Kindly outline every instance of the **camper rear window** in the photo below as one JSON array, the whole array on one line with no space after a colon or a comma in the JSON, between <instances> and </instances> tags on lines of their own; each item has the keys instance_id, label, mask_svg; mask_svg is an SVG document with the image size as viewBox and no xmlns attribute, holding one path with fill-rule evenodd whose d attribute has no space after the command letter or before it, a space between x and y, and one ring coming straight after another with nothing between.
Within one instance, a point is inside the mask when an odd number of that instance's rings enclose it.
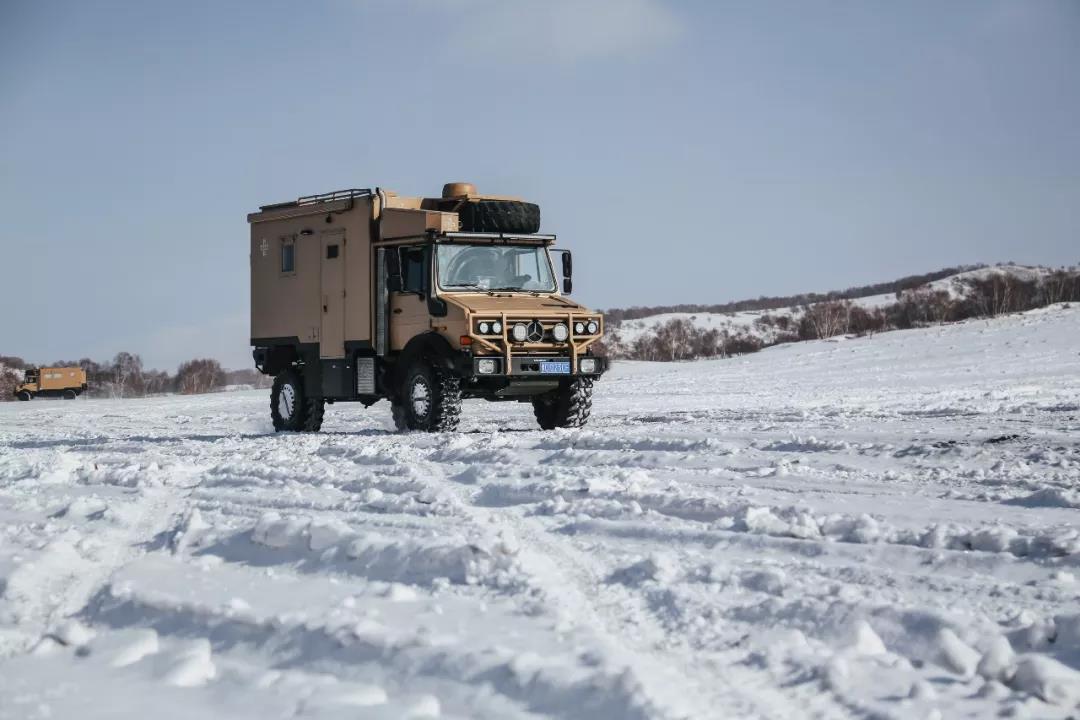
<instances>
[{"instance_id":1,"label":"camper rear window","mask_svg":"<svg viewBox=\"0 0 1080 720\"><path fill-rule=\"evenodd\" d=\"M295 247L293 241L287 241L282 244L281 255L281 273L291 273L295 271Z\"/></svg>"}]
</instances>

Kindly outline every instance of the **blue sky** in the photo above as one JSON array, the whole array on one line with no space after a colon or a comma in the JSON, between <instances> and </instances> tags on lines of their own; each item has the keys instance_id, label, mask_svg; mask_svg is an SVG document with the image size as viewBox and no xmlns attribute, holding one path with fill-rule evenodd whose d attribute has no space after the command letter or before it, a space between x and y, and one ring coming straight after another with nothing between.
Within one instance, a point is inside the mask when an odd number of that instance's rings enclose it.
<instances>
[{"instance_id":1,"label":"blue sky","mask_svg":"<svg viewBox=\"0 0 1080 720\"><path fill-rule=\"evenodd\" d=\"M525 195L543 207L543 227L575 251L575 297L595 307L724 301L754 296L846 287L960 263L1006 261L1059 265L1080 262L1080 4L1072 1L834 2L665 2L654 0L508 2L503 0L268 2L26 2L0 4L0 248L4 271L0 286L0 352L40 361L138 351L150 365L170 369L189 356L218 356L228 367L248 367L247 213L263 203L344 187L384 186L409 194L435 194L446 180L472 180L483 192Z\"/></svg>"}]
</instances>

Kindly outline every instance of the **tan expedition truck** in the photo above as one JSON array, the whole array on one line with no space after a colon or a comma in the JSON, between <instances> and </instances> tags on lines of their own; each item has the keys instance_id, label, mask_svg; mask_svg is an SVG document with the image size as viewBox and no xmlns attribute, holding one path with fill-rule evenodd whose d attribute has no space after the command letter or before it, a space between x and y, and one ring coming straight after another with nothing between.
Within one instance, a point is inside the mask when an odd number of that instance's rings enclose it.
<instances>
[{"instance_id":1,"label":"tan expedition truck","mask_svg":"<svg viewBox=\"0 0 1080 720\"><path fill-rule=\"evenodd\" d=\"M14 394L19 400L28 401L37 396L54 397L62 397L66 399L74 399L87 389L86 375L84 370L79 367L45 367L38 369L30 368L24 372L24 382L14 388Z\"/></svg>"},{"instance_id":2,"label":"tan expedition truck","mask_svg":"<svg viewBox=\"0 0 1080 720\"><path fill-rule=\"evenodd\" d=\"M470 183L449 183L437 198L406 197L380 188L344 190L266 206L248 216L251 232L251 344L257 369L275 378L271 394L271 415L276 431L318 431L326 403L357 400L367 406L388 398L397 428L443 432L457 428L462 398L531 402L541 428L583 427L590 413L593 381L607 369L606 359L593 353L603 333L603 317L570 300L572 260L568 251L551 250L556 236L539 233L539 207L516 198L479 195ZM561 289L551 257L560 253Z\"/></svg>"}]
</instances>

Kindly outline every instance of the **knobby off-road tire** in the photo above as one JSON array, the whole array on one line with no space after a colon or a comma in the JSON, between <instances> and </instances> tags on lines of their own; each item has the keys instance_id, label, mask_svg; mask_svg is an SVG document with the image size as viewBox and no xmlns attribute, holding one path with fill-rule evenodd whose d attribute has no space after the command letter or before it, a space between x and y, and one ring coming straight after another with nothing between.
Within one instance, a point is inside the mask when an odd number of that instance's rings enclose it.
<instances>
[{"instance_id":1,"label":"knobby off-road tire","mask_svg":"<svg viewBox=\"0 0 1080 720\"><path fill-rule=\"evenodd\" d=\"M324 419L325 407L325 399L321 398L307 398L305 405L305 417L303 430L307 432L319 432Z\"/></svg>"},{"instance_id":2,"label":"knobby off-road tire","mask_svg":"<svg viewBox=\"0 0 1080 720\"><path fill-rule=\"evenodd\" d=\"M559 427L566 428L579 428L585 426L591 412L593 382L592 378L577 378L561 383L559 388L534 397L532 401L536 419L542 429L549 430Z\"/></svg>"},{"instance_id":3,"label":"knobby off-road tire","mask_svg":"<svg viewBox=\"0 0 1080 720\"><path fill-rule=\"evenodd\" d=\"M18 393L17 397L19 401L30 401L33 397L31 393L27 391L23 391Z\"/></svg>"},{"instance_id":4,"label":"knobby off-road tire","mask_svg":"<svg viewBox=\"0 0 1080 720\"><path fill-rule=\"evenodd\" d=\"M472 232L537 233L540 227L540 208L536 204L518 201L486 200L467 202L458 208L461 231Z\"/></svg>"},{"instance_id":5,"label":"knobby off-road tire","mask_svg":"<svg viewBox=\"0 0 1080 720\"><path fill-rule=\"evenodd\" d=\"M391 407L392 415L395 427L399 432L403 432L409 429L405 405L401 402L393 401Z\"/></svg>"},{"instance_id":6,"label":"knobby off-road tire","mask_svg":"<svg viewBox=\"0 0 1080 720\"><path fill-rule=\"evenodd\" d=\"M289 368L276 375L271 392L271 415L275 431L316 432L320 430L324 414L325 405L323 398L308 398L304 392L302 376L295 369Z\"/></svg>"},{"instance_id":7,"label":"knobby off-road tire","mask_svg":"<svg viewBox=\"0 0 1080 720\"><path fill-rule=\"evenodd\" d=\"M402 387L399 401L393 404L392 409L396 427L400 430L417 430L431 432L444 432L456 430L460 421L461 398L460 380L446 370L423 361L413 364L407 371Z\"/></svg>"}]
</instances>

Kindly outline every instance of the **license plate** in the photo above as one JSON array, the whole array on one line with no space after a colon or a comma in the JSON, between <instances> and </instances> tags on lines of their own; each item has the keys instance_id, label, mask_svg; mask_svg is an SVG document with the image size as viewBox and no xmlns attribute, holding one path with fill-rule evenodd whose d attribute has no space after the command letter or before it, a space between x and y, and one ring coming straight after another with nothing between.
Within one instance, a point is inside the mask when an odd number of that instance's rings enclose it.
<instances>
[{"instance_id":1,"label":"license plate","mask_svg":"<svg viewBox=\"0 0 1080 720\"><path fill-rule=\"evenodd\" d=\"M570 361L562 361L554 362L548 361L546 362L540 362L540 368L541 374L570 374Z\"/></svg>"}]
</instances>

